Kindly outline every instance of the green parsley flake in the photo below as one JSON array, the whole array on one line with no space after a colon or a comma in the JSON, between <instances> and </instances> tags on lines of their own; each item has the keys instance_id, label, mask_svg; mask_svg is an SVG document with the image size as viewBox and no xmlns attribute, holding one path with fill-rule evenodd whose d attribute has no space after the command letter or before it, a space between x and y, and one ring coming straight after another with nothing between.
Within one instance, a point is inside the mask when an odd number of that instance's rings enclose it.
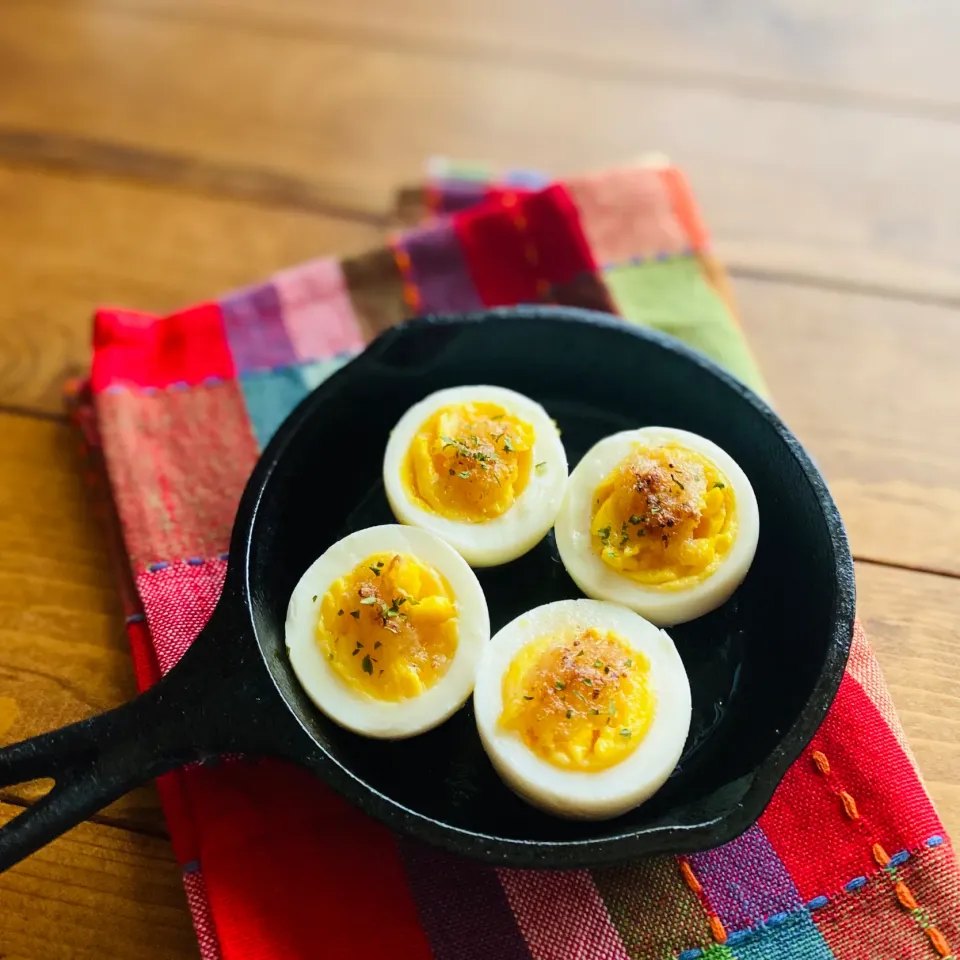
<instances>
[{"instance_id":1,"label":"green parsley flake","mask_svg":"<svg viewBox=\"0 0 960 960\"><path fill-rule=\"evenodd\" d=\"M369 655L366 655L361 662L361 666L364 672L370 675L373 673L373 668L371 659Z\"/></svg>"}]
</instances>

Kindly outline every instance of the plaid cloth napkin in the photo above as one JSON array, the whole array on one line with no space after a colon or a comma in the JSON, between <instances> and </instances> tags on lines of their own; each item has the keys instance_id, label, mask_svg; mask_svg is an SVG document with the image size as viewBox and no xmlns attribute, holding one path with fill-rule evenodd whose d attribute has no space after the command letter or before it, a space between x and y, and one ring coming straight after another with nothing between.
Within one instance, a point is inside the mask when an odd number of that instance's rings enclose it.
<instances>
[{"instance_id":1,"label":"plaid cloth napkin","mask_svg":"<svg viewBox=\"0 0 960 960\"><path fill-rule=\"evenodd\" d=\"M759 960L763 958L922 960L951 957L960 949L960 885L953 852L918 774L875 660L858 626L847 673L822 729L789 772L760 822L725 847L683 858L658 858L616 868L555 873L488 868L391 835L301 771L273 761L227 761L168 774L159 785L204 960L303 960L307 958L435 960ZM231 523L241 490L263 445L293 406L376 334L408 314L537 301L601 308L674 334L710 354L760 390L763 385L737 325L724 273L708 252L705 230L682 174L663 162L547 184L525 174L492 179L488 172L437 170L428 187L406 197L405 210L426 222L365 257L313 261L277 274L264 283L162 318L110 308L96 313L93 375L73 405L91 451L107 468L113 512L120 521L129 607L128 627L138 680L146 688L174 665L210 614L222 585Z\"/></svg>"}]
</instances>

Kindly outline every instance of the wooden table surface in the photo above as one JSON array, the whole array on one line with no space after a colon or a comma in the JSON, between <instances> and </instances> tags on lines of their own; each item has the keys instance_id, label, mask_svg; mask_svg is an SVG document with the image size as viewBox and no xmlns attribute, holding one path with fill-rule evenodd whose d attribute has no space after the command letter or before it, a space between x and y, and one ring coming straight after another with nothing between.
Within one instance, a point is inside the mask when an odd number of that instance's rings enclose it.
<instances>
[{"instance_id":1,"label":"wooden table surface","mask_svg":"<svg viewBox=\"0 0 960 960\"><path fill-rule=\"evenodd\" d=\"M82 0L1 0L0 28L0 743L22 738L112 706L135 692L119 602L58 398L62 381L88 366L91 307L106 302L160 311L213 295L309 257L369 248L388 228L395 188L418 179L424 158L435 153L562 173L621 162L650 149L665 151L688 172L733 280L747 329L779 408L821 465L846 519L856 556L860 609L915 753L949 831L960 832L960 392L955 381L960 345L960 8L951 0L880 0L851 6L820 0L592 0ZM154 791L141 789L0 878L0 956L6 958L195 958L199 953ZM43 791L38 787L0 792L0 818L9 818Z\"/></svg>"}]
</instances>

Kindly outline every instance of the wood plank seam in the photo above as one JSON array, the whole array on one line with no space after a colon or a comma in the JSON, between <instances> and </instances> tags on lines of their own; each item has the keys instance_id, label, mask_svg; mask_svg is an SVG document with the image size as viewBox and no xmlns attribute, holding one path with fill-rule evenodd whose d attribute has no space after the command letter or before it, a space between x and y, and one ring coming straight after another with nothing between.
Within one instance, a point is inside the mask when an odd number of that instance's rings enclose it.
<instances>
[{"instance_id":1,"label":"wood plank seam","mask_svg":"<svg viewBox=\"0 0 960 960\"><path fill-rule=\"evenodd\" d=\"M221 163L196 157L72 134L0 126L0 165L54 170L62 173L135 181L157 187L173 188L205 196L239 200L385 228L391 219L388 212L376 213L331 202L324 197L330 192L323 184L253 165Z\"/></svg>"}]
</instances>

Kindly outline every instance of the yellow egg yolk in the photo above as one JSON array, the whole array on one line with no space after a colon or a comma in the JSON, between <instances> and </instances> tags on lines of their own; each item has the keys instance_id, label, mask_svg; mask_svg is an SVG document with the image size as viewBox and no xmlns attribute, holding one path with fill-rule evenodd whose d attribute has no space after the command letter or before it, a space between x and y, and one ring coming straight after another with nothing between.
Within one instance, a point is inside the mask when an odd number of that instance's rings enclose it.
<instances>
[{"instance_id":1,"label":"yellow egg yolk","mask_svg":"<svg viewBox=\"0 0 960 960\"><path fill-rule=\"evenodd\" d=\"M738 524L734 492L727 478L709 458L677 444L652 447L638 445L595 490L591 526L593 548L610 568L642 584L670 589L685 589L710 576L719 566L736 538Z\"/></svg>"},{"instance_id":2,"label":"yellow egg yolk","mask_svg":"<svg viewBox=\"0 0 960 960\"><path fill-rule=\"evenodd\" d=\"M439 409L422 424L407 451L402 468L402 479L408 495L424 509L449 519L462 522L481 522L500 516L511 507L528 483L532 466L534 428L499 405L481 402L452 405Z\"/></svg>"},{"instance_id":3,"label":"yellow egg yolk","mask_svg":"<svg viewBox=\"0 0 960 960\"><path fill-rule=\"evenodd\" d=\"M458 645L458 611L452 589L439 572L412 556L386 553L370 556L348 574L332 583L322 598L315 632L323 654L337 674L349 686L379 700L398 701L415 697L434 685L448 670Z\"/></svg>"},{"instance_id":4,"label":"yellow egg yolk","mask_svg":"<svg viewBox=\"0 0 960 960\"><path fill-rule=\"evenodd\" d=\"M649 662L613 632L603 634L592 628L570 639L550 636L533 641L519 651L502 679L503 710L498 723L505 729L516 732L530 751L556 767L589 772L603 770L621 762L634 751L648 730L656 711L656 698L648 683Z\"/></svg>"}]
</instances>

